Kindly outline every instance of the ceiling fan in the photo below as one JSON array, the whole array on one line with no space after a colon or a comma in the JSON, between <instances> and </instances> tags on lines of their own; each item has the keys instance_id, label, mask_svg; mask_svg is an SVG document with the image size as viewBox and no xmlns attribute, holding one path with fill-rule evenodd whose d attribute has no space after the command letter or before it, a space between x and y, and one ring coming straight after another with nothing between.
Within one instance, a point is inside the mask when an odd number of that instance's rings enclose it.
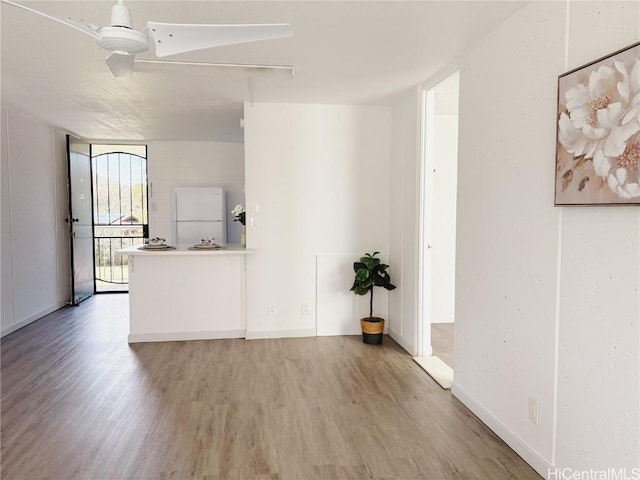
<instances>
[{"instance_id":1,"label":"ceiling fan","mask_svg":"<svg viewBox=\"0 0 640 480\"><path fill-rule=\"evenodd\" d=\"M130 12L123 0L118 0L112 8L109 26L99 27L70 19L62 19L9 0L0 0L2 2L42 16L80 31L92 37L97 45L106 50L112 52L106 59L107 65L115 77L128 76L133 72L136 54L146 52L152 43L155 47L155 55L160 58L171 55L215 47L280 38L293 36L291 25L287 24L180 24L148 22L146 28L141 31L133 29ZM193 62L176 62L156 60L138 60L138 62L155 63L168 63L256 68L289 69L293 75L293 67L273 65L216 64Z\"/></svg>"}]
</instances>

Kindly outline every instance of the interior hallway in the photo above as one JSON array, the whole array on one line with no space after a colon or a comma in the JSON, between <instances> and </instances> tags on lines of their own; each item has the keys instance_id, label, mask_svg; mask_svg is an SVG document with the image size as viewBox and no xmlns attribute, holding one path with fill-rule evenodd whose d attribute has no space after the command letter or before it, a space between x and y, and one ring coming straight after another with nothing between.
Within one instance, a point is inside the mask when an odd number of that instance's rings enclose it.
<instances>
[{"instance_id":1,"label":"interior hallway","mask_svg":"<svg viewBox=\"0 0 640 480\"><path fill-rule=\"evenodd\" d=\"M455 369L454 360L454 323L433 323L431 326L431 338L433 355L437 356L449 366Z\"/></svg>"},{"instance_id":2,"label":"interior hallway","mask_svg":"<svg viewBox=\"0 0 640 480\"><path fill-rule=\"evenodd\" d=\"M2 404L2 478L7 479L117 479L128 478L151 479L382 479L539 479L535 472L449 393L441 389L391 338L385 338L383 346L364 345L358 336L260 340L221 340L127 345L128 295L102 295L50 315L2 339L1 370Z\"/></svg>"}]
</instances>

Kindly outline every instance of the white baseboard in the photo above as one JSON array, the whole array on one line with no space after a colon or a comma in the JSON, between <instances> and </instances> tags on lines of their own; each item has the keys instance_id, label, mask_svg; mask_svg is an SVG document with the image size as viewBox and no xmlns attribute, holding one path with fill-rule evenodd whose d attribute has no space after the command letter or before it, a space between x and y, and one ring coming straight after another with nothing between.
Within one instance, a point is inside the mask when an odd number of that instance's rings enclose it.
<instances>
[{"instance_id":1,"label":"white baseboard","mask_svg":"<svg viewBox=\"0 0 640 480\"><path fill-rule=\"evenodd\" d=\"M204 340L238 338L245 338L245 330L219 330L216 331L175 332L141 333L130 333L128 336L128 343L158 342L175 341Z\"/></svg>"},{"instance_id":2,"label":"white baseboard","mask_svg":"<svg viewBox=\"0 0 640 480\"><path fill-rule=\"evenodd\" d=\"M477 401L454 380L451 392L457 398L497 435L525 461L544 478L548 477L549 471L551 464L529 445L497 418L487 409L483 405Z\"/></svg>"},{"instance_id":3,"label":"white baseboard","mask_svg":"<svg viewBox=\"0 0 640 480\"><path fill-rule=\"evenodd\" d=\"M316 336L316 329L291 329L289 330L278 330L256 331L251 331L247 330L245 338L248 340L257 339L282 338L312 337Z\"/></svg>"},{"instance_id":4,"label":"white baseboard","mask_svg":"<svg viewBox=\"0 0 640 480\"><path fill-rule=\"evenodd\" d=\"M51 313L52 313L65 306L65 303L62 304L51 306L24 319L12 325L8 326L1 330L0 337L3 337L18 330L35 321Z\"/></svg>"},{"instance_id":5,"label":"white baseboard","mask_svg":"<svg viewBox=\"0 0 640 480\"><path fill-rule=\"evenodd\" d=\"M389 336L404 349L412 356L415 356L417 352L414 346L409 343L397 332L393 329L389 327L388 332Z\"/></svg>"}]
</instances>

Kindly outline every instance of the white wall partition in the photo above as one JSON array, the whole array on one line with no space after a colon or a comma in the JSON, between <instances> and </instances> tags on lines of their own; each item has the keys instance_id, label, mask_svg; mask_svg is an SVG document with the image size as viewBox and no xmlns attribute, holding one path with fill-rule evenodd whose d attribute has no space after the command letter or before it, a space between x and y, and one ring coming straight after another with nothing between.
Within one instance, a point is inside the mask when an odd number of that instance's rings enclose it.
<instances>
[{"instance_id":1,"label":"white wall partition","mask_svg":"<svg viewBox=\"0 0 640 480\"><path fill-rule=\"evenodd\" d=\"M408 91L394 103L392 121L392 165L390 179L390 202L392 215L390 221L390 262L392 274L397 288L390 297L390 308L389 335L410 353L416 355L418 346L417 338L418 296L418 269L419 257L418 253L419 197L420 123L421 88L416 87Z\"/></svg>"},{"instance_id":2,"label":"white wall partition","mask_svg":"<svg viewBox=\"0 0 640 480\"><path fill-rule=\"evenodd\" d=\"M640 467L640 357L640 212L637 207L553 208L557 75L636 42L640 36L640 1L616 2L531 2L466 52L457 63L461 68L457 216L455 394L545 477L549 466L579 470ZM420 163L414 136L417 122L414 112L419 103L413 88L393 105L391 212L403 211L402 217L391 217L391 231L402 231L402 239L391 236L390 255L392 265L401 265L401 292L390 299L391 334L411 353L415 352L410 336L416 325L414 275L416 234L412 227L412 206L420 203L412 183L406 183ZM530 421L528 407L530 397L538 402L538 423Z\"/></svg>"},{"instance_id":3,"label":"white wall partition","mask_svg":"<svg viewBox=\"0 0 640 480\"><path fill-rule=\"evenodd\" d=\"M0 175L0 193L1 197L0 210L1 215L0 220L1 229L0 246L0 291L1 295L0 302L0 323L3 331L8 330L15 322L14 304L13 295L13 269L11 223L10 198L10 188L8 152L8 112L3 108L0 112L2 116L2 123L0 143L1 152Z\"/></svg>"},{"instance_id":4,"label":"white wall partition","mask_svg":"<svg viewBox=\"0 0 640 480\"><path fill-rule=\"evenodd\" d=\"M456 326L456 394L543 475L550 465L580 469L630 468L640 466L638 440L640 436L639 386L640 286L640 213L637 207L591 208L553 208L557 75L638 41L640 34L640 2L626 2L531 2L471 49L461 60L461 74ZM528 397L532 396L540 403L538 425L528 419Z\"/></svg>"},{"instance_id":5,"label":"white wall partition","mask_svg":"<svg viewBox=\"0 0 640 480\"><path fill-rule=\"evenodd\" d=\"M158 236L168 239L172 239L172 188L177 187L221 187L226 191L227 215L227 243L240 243L240 223L234 222L230 210L237 204L244 204L244 145L240 143L204 142L151 141L147 143L147 150L149 181L151 186L149 203L150 237Z\"/></svg>"},{"instance_id":6,"label":"white wall partition","mask_svg":"<svg viewBox=\"0 0 640 480\"><path fill-rule=\"evenodd\" d=\"M255 253L248 258L247 285L248 294L247 337L264 337L316 335L316 259L326 254L366 253L374 251L389 252L389 173L391 112L389 107L274 104L245 104L246 192L249 209L247 241ZM352 282L340 275L330 276L323 282L335 282L330 286L338 292L348 291ZM309 306L308 313L304 313L303 305ZM388 312L376 312L386 317ZM357 326L359 318L352 320Z\"/></svg>"},{"instance_id":7,"label":"white wall partition","mask_svg":"<svg viewBox=\"0 0 640 480\"><path fill-rule=\"evenodd\" d=\"M63 306L70 296L68 233L64 221L68 206L67 188L66 147L64 135L59 131L9 110L2 109L2 162L1 166L2 188L2 238L1 321L3 336Z\"/></svg>"},{"instance_id":8,"label":"white wall partition","mask_svg":"<svg viewBox=\"0 0 640 480\"><path fill-rule=\"evenodd\" d=\"M553 461L555 386L556 286L559 209L553 207L556 88L557 75L565 70L561 53L564 44L565 4L557 2L534 3L527 6L473 48L463 59L460 86L457 252L456 271L455 393L481 418L504 437L508 432L517 439L506 439L517 452L541 472ZM528 399L530 395L539 402L539 422L536 426L528 418ZM528 47L528 55L522 55L523 41Z\"/></svg>"},{"instance_id":9,"label":"white wall partition","mask_svg":"<svg viewBox=\"0 0 640 480\"><path fill-rule=\"evenodd\" d=\"M560 219L560 251L558 366L558 412L556 464L565 467L602 469L611 466L640 468L640 208L636 207L562 208ZM640 40L640 1L620 2L570 2L565 70L570 70Z\"/></svg>"}]
</instances>

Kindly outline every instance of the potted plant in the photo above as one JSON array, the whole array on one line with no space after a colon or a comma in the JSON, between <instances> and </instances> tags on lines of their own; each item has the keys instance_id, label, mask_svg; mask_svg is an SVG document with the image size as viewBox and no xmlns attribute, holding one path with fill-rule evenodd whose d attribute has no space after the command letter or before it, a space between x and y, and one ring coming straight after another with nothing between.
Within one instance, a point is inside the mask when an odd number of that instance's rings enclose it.
<instances>
[{"instance_id":1,"label":"potted plant","mask_svg":"<svg viewBox=\"0 0 640 480\"><path fill-rule=\"evenodd\" d=\"M388 290L392 290L396 288L391 282L389 273L387 271L389 265L383 264L376 256L380 252L375 252L372 254L366 253L358 262L354 262L355 280L350 290L357 295L363 295L370 294L369 309L369 316L360 320L363 338L363 342L369 344L381 344L382 338L384 327L384 319L379 317L373 317L373 295L374 287L382 287Z\"/></svg>"}]
</instances>

